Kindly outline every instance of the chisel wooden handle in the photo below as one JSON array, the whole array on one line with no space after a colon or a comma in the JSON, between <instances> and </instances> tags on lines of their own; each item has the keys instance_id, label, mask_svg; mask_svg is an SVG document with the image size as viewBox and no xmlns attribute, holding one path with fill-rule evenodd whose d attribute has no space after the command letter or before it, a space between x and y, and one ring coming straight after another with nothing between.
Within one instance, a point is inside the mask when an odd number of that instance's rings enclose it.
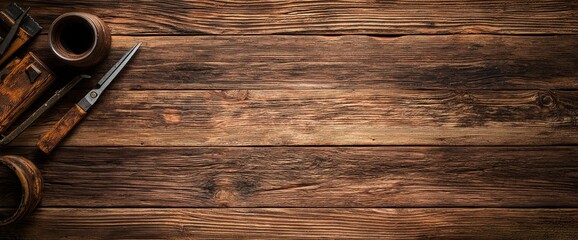
<instances>
[{"instance_id":1,"label":"chisel wooden handle","mask_svg":"<svg viewBox=\"0 0 578 240\"><path fill-rule=\"evenodd\" d=\"M40 150L46 154L49 154L58 144L76 125L86 114L86 111L76 104L75 104L38 142L37 145Z\"/></svg>"}]
</instances>

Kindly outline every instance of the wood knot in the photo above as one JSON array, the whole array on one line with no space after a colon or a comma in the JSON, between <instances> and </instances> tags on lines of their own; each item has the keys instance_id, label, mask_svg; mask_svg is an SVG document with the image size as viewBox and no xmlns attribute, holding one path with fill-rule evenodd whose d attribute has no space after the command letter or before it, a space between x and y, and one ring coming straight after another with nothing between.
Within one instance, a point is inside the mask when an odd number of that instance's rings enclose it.
<instances>
[{"instance_id":1,"label":"wood knot","mask_svg":"<svg viewBox=\"0 0 578 240\"><path fill-rule=\"evenodd\" d=\"M249 99L250 97L250 92L247 90L217 90L212 93L213 97L213 99L217 100L225 100L240 101L244 101Z\"/></svg>"},{"instance_id":2,"label":"wood knot","mask_svg":"<svg viewBox=\"0 0 578 240\"><path fill-rule=\"evenodd\" d=\"M563 127L575 128L578 127L578 105L576 104L578 101L578 96L574 92L560 91L544 91L536 93L536 103L539 107L543 108L544 112L548 114L551 118L558 122L558 126Z\"/></svg>"},{"instance_id":3,"label":"wood knot","mask_svg":"<svg viewBox=\"0 0 578 240\"><path fill-rule=\"evenodd\" d=\"M214 199L215 203L219 205L219 206L228 207L232 205L237 201L237 197L235 193L229 190L225 189L220 189L215 192Z\"/></svg>"},{"instance_id":4,"label":"wood knot","mask_svg":"<svg viewBox=\"0 0 578 240\"><path fill-rule=\"evenodd\" d=\"M164 123L167 124L176 124L181 122L181 112L175 109L166 109L165 111L164 109L163 115L162 113Z\"/></svg>"},{"instance_id":5,"label":"wood knot","mask_svg":"<svg viewBox=\"0 0 578 240\"><path fill-rule=\"evenodd\" d=\"M538 94L537 101L540 107L553 107L556 103L554 102L556 102L553 96L549 93L540 93L542 94Z\"/></svg>"}]
</instances>

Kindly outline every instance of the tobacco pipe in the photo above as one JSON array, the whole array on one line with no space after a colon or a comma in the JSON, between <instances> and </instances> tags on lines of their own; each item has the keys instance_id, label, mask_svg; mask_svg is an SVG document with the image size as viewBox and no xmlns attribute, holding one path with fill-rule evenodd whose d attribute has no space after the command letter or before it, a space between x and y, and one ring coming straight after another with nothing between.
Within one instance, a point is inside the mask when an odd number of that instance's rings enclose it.
<instances>
[{"instance_id":1,"label":"tobacco pipe","mask_svg":"<svg viewBox=\"0 0 578 240\"><path fill-rule=\"evenodd\" d=\"M22 187L22 197L18 209L11 215L4 219L0 220L0 226L7 225L15 222L32 213L41 200L42 196L43 179L39 170L33 162L33 160L46 157L58 144L80 121L87 113L87 112L99 98L102 93L115 78L133 56L141 45L139 42L119 60L107 73L89 93L88 93L76 104L46 133L40 139L37 144L37 148L27 157L10 155L0 157L0 162L8 167L17 175Z\"/></svg>"}]
</instances>

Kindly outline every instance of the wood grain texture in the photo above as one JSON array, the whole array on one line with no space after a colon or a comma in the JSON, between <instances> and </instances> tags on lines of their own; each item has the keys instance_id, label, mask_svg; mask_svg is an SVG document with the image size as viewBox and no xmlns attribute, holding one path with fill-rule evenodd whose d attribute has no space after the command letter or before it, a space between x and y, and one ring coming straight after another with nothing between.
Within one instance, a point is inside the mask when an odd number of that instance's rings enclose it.
<instances>
[{"instance_id":1,"label":"wood grain texture","mask_svg":"<svg viewBox=\"0 0 578 240\"><path fill-rule=\"evenodd\" d=\"M298 238L323 239L328 238L355 239L576 239L578 236L575 231L578 227L578 211L574 209L398 209L333 209L329 208L317 209L281 209L277 208L255 209L121 209L50 208L41 210L28 221L12 228L0 228L0 234L17 239L189 239L228 239L251 238L261 239Z\"/></svg>"},{"instance_id":2,"label":"wood grain texture","mask_svg":"<svg viewBox=\"0 0 578 240\"><path fill-rule=\"evenodd\" d=\"M52 155L38 162L46 181L45 198L36 214L21 224L0 229L0 239L198 239L282 238L435 239L578 239L578 230L578 60L578 2L570 0L504 0L388 1L376 0L302 1L270 0L242 1L232 0L126 1L85 0L23 1L19 5L32 7L31 15L46 29L59 14L72 11L91 12L103 18L113 30L113 50L109 58L92 72L94 79L79 86L88 90L135 42L145 42L141 50L81 123ZM29 152L38 138L87 92L75 91L8 148L0 148L1 154ZM77 73L54 60L43 34L31 46L64 80ZM13 205L12 194L0 198L0 208ZM0 179L0 187L15 179Z\"/></svg>"},{"instance_id":3,"label":"wood grain texture","mask_svg":"<svg viewBox=\"0 0 578 240\"><path fill-rule=\"evenodd\" d=\"M14 223L18 221L32 213L41 200L42 196L43 179L39 170L33 162L28 159L21 156L12 156L0 156L0 164L11 169L14 172L8 175L9 184L13 178L9 175L16 174L19 180L17 185L21 186L21 189L15 192L23 194L19 198L18 205L13 205L8 207L14 207L19 206L16 210L12 212L12 215L4 216L5 211L0 211L0 226L6 226ZM8 196L7 200L10 200L10 196ZM5 179L4 177L0 177L0 179ZM10 185L8 189L13 188ZM3 188L7 188L4 185Z\"/></svg>"},{"instance_id":4,"label":"wood grain texture","mask_svg":"<svg viewBox=\"0 0 578 240\"><path fill-rule=\"evenodd\" d=\"M7 61L11 61L10 57L15 53L23 46L29 42L31 38L37 34L40 30L38 25L30 21L29 16L22 21L20 27L15 33L14 37L12 41L4 53L0 57L0 66L3 66ZM9 33L10 29L14 24L16 19L13 19L3 11L0 11L0 30L2 37L6 37ZM4 8L9 6L3 3L0 5L0 9L4 10Z\"/></svg>"},{"instance_id":5,"label":"wood grain texture","mask_svg":"<svg viewBox=\"0 0 578 240\"><path fill-rule=\"evenodd\" d=\"M140 0L132 1L77 0L54 0L50 1L36 0L22 1L22 5L32 7L32 14L47 30L50 23L60 14L72 11L83 11L90 12L102 17L111 27L113 34L133 35L142 34L337 34L444 34L463 33L522 34L578 34L577 2L570 0L548 0L536 1L514 0L480 0L470 1L462 0L430 1L374 1L352 0L330 1L314 0L300 1L278 0L261 0L248 2L232 0L205 0L199 1L185 0L165 2Z\"/></svg>"},{"instance_id":6,"label":"wood grain texture","mask_svg":"<svg viewBox=\"0 0 578 240\"><path fill-rule=\"evenodd\" d=\"M92 207L265 207L272 206L295 207L452 207L578 207L578 147L466 147L462 148L444 147L283 147L185 148L95 148L79 147L58 149L50 159L42 159L39 164L45 180L43 207L73 206ZM0 200L0 206L10 206L10 199Z\"/></svg>"},{"instance_id":7,"label":"wood grain texture","mask_svg":"<svg viewBox=\"0 0 578 240\"><path fill-rule=\"evenodd\" d=\"M89 89L135 42L144 42L142 48L118 80L111 85L113 89L289 89L488 89L578 89L578 36L502 36L480 35L452 35L448 36L410 36L391 38L364 36L192 36L180 37L170 36L146 37L113 36L113 50L107 61L100 65L93 73L93 81L82 86ZM41 36L32 47L42 58L51 63L62 79L72 78L75 74L69 67L63 67L49 51L46 36Z\"/></svg>"},{"instance_id":8,"label":"wood grain texture","mask_svg":"<svg viewBox=\"0 0 578 240\"><path fill-rule=\"evenodd\" d=\"M40 139L37 144L38 147L43 153L48 154L59 144L80 121L87 113L86 111L76 104L74 104L62 118L43 135Z\"/></svg>"},{"instance_id":9,"label":"wood grain texture","mask_svg":"<svg viewBox=\"0 0 578 240\"><path fill-rule=\"evenodd\" d=\"M63 146L236 146L259 145L264 146L287 145L516 145L550 145L578 143L576 122L578 93L574 91L485 91L343 90L291 90L167 91L120 91L108 90L102 97L72 136L63 142ZM31 146L38 135L46 131L68 108L67 104L62 104L46 118L17 138L12 146ZM82 92L72 99L78 100L86 92Z\"/></svg>"},{"instance_id":10,"label":"wood grain texture","mask_svg":"<svg viewBox=\"0 0 578 240\"><path fill-rule=\"evenodd\" d=\"M4 133L29 106L37 99L41 96L42 92L46 90L55 79L54 73L47 69L43 63L32 53L28 53L22 60L14 59L15 63L8 63L4 69L8 70L8 74L4 78L0 80L0 133ZM41 72L34 81L30 81L26 71L31 66L36 68Z\"/></svg>"}]
</instances>

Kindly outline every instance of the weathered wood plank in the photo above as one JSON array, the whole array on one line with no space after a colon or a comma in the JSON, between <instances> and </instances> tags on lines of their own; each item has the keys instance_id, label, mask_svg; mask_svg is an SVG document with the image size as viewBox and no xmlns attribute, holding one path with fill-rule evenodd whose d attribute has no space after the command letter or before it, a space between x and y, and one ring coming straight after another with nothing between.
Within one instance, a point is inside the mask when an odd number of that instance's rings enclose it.
<instances>
[{"instance_id":1,"label":"weathered wood plank","mask_svg":"<svg viewBox=\"0 0 578 240\"><path fill-rule=\"evenodd\" d=\"M477 91L351 90L282 90L176 91L119 91L111 90L106 92L96 105L62 145L69 146L237 146L258 145L262 146L281 145L530 145L578 144L577 113L578 92L572 91ZM61 117L70 105L60 103L58 108L16 140L13 146L33 146L39 135L43 133ZM77 95L71 99L77 100L81 97Z\"/></svg>"},{"instance_id":2,"label":"weathered wood plank","mask_svg":"<svg viewBox=\"0 0 578 240\"><path fill-rule=\"evenodd\" d=\"M405 89L578 89L578 36L524 36L454 35L449 36L410 36L391 38L364 36L240 36L133 37L119 36L113 38L113 51L108 60L100 66L94 75L93 84L136 42L144 42L143 47L123 74L122 81L115 82L111 87L117 89L316 89L324 88L359 89L366 88ZM48 63L58 62L49 51L46 36L41 36L32 47ZM72 70L57 64L53 64L59 75L64 76Z\"/></svg>"},{"instance_id":3,"label":"weathered wood plank","mask_svg":"<svg viewBox=\"0 0 578 240\"><path fill-rule=\"evenodd\" d=\"M578 235L578 210L574 209L383 209L310 209L293 208L289 209L271 208L257 209L114 209L56 208L58 209L42 209L29 220L17 226L0 228L0 234L15 239L148 239L154 238L165 239L188 239L195 238L228 239L251 238L264 239L297 238L384 239L576 239Z\"/></svg>"},{"instance_id":4,"label":"weathered wood plank","mask_svg":"<svg viewBox=\"0 0 578 240\"><path fill-rule=\"evenodd\" d=\"M481 207L578 207L578 147L466 147L462 148L442 147L281 147L203 148L59 148L51 159L42 159L40 165L45 181L43 207L68 206L99 207L358 207L442 207L448 206ZM12 206L9 198L0 201L3 206Z\"/></svg>"},{"instance_id":5,"label":"weathered wood plank","mask_svg":"<svg viewBox=\"0 0 578 240\"><path fill-rule=\"evenodd\" d=\"M306 1L272 0L261 0L248 2L231 0L214 0L148 1L144 0L126 1L82 0L54 0L50 1L36 0L21 1L23 6L32 6L32 15L46 28L60 14L71 11L81 11L90 12L102 17L110 26L114 34L301 34L442 34L465 33L522 34L578 34L578 10L576 1L568 0L546 0L536 1L514 0L481 0L413 1L409 0L395 1L365 1L353 0L331 1L314 0Z\"/></svg>"}]
</instances>

